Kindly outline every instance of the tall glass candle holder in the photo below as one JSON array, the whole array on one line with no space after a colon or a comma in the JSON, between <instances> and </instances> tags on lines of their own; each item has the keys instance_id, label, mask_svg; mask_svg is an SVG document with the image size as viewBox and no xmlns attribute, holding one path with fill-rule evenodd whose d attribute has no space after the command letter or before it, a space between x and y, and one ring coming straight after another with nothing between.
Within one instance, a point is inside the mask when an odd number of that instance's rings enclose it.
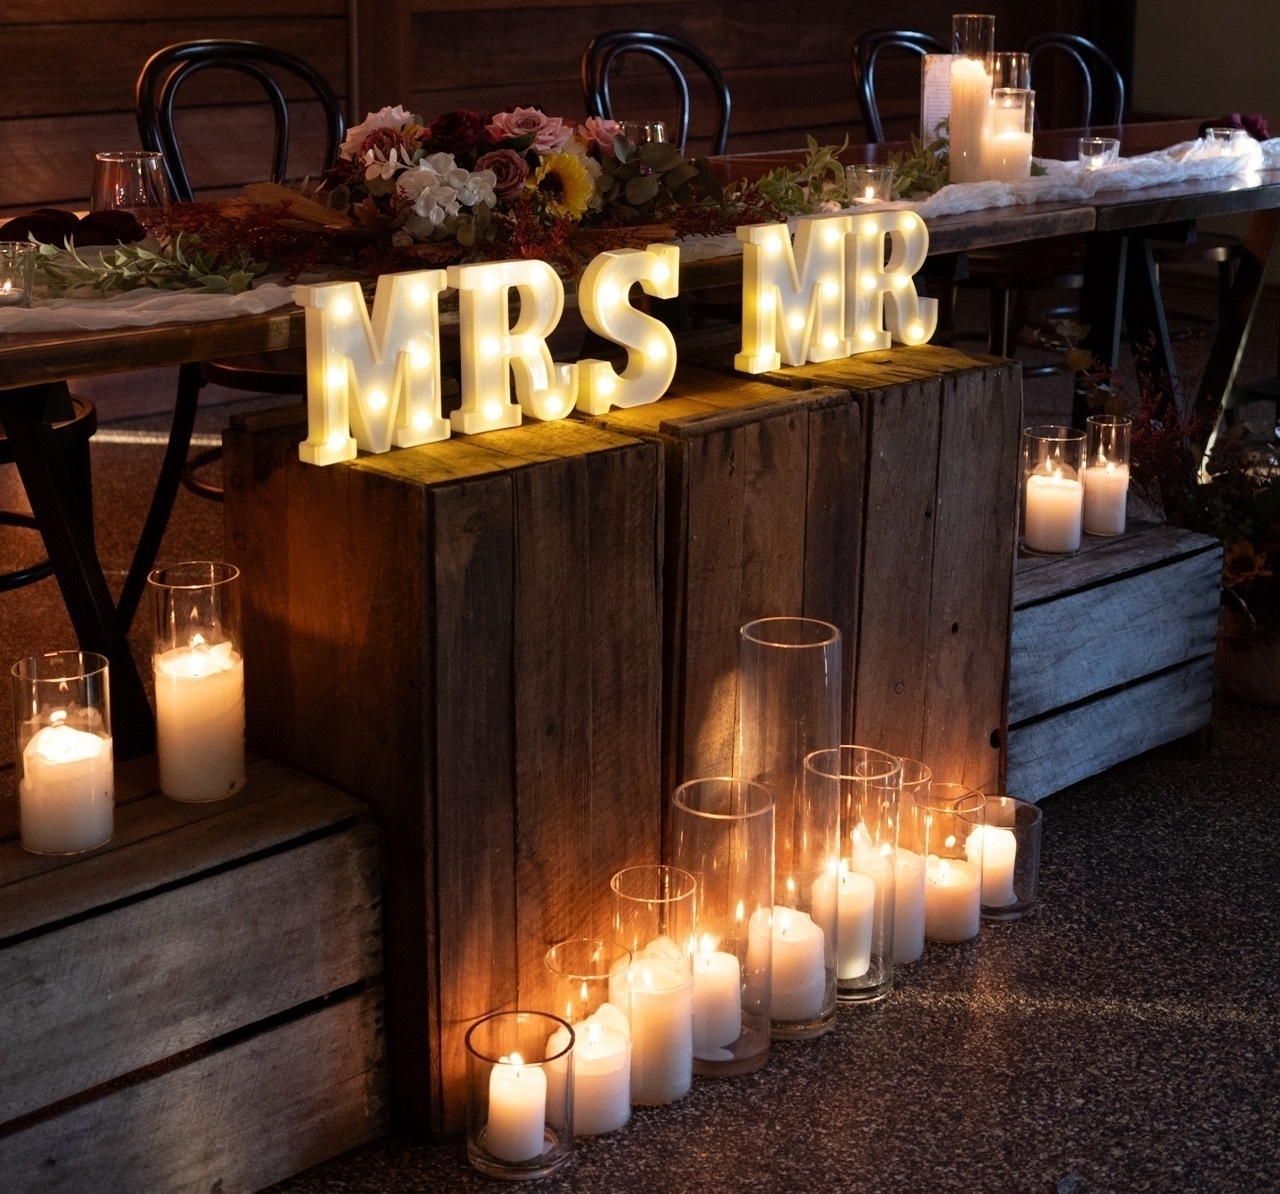
<instances>
[{"instance_id":1,"label":"tall glass candle holder","mask_svg":"<svg viewBox=\"0 0 1280 1194\"><path fill-rule=\"evenodd\" d=\"M892 991L896 857L901 770L900 759L882 752L853 744L813 753L806 758L806 780L814 789L833 788L840 805L841 837L839 855L830 860L828 871L814 886L814 919L837 943L837 997L843 1002L869 1002L884 998Z\"/></svg>"},{"instance_id":2,"label":"tall glass candle holder","mask_svg":"<svg viewBox=\"0 0 1280 1194\"><path fill-rule=\"evenodd\" d=\"M1059 424L1026 427L1022 438L1023 504L1023 545L1027 551L1037 554L1072 554L1080 548L1083 526L1083 485L1081 479L1085 449L1085 433Z\"/></svg>"},{"instance_id":3,"label":"tall glass candle holder","mask_svg":"<svg viewBox=\"0 0 1280 1194\"><path fill-rule=\"evenodd\" d=\"M971 939L978 934L980 927L985 796L960 784L932 782L924 805L924 843L926 856L925 911L925 936L932 941L953 943Z\"/></svg>"},{"instance_id":4,"label":"tall glass candle holder","mask_svg":"<svg viewBox=\"0 0 1280 1194\"><path fill-rule=\"evenodd\" d=\"M228 563L186 562L154 570L148 578L154 615L153 663L156 689L157 745L161 791L172 799L185 802L217 801L238 791L245 785L245 704L240 622L239 570Z\"/></svg>"},{"instance_id":5,"label":"tall glass candle holder","mask_svg":"<svg viewBox=\"0 0 1280 1194\"><path fill-rule=\"evenodd\" d=\"M44 854L74 854L101 846L112 838L114 807L113 756L110 717L108 660L94 652L62 651L23 659L12 666L14 716L21 845L30 852Z\"/></svg>"},{"instance_id":6,"label":"tall glass candle holder","mask_svg":"<svg viewBox=\"0 0 1280 1194\"><path fill-rule=\"evenodd\" d=\"M665 865L642 865L621 870L612 877L615 940L632 952L630 971L611 981L611 1001L627 1011L631 1035L631 1100L636 1105L668 1104L685 1096L692 1086L694 1037L694 987L692 961L696 915L696 878L686 870Z\"/></svg>"},{"instance_id":7,"label":"tall glass candle holder","mask_svg":"<svg viewBox=\"0 0 1280 1194\"><path fill-rule=\"evenodd\" d=\"M468 1096L467 1113L467 1150L472 1166L492 1177L517 1180L547 1176L571 1160L573 1136L572 1084L562 1080L557 1085L549 1081L548 1067L558 1064L570 1075L573 1071L574 1033L570 1026L558 1017L540 1012L518 1011L493 1013L474 1023L466 1035Z\"/></svg>"},{"instance_id":8,"label":"tall glass candle holder","mask_svg":"<svg viewBox=\"0 0 1280 1194\"><path fill-rule=\"evenodd\" d=\"M839 850L839 803L835 792L806 789L804 758L813 751L840 746L841 636L836 626L810 619L786 617L759 620L742 627L739 687L739 775L771 788L775 801L775 860L771 995L772 1034L776 1039L802 1039L819 1035L834 1026L836 945L813 920L813 889Z\"/></svg>"},{"instance_id":9,"label":"tall glass candle holder","mask_svg":"<svg viewBox=\"0 0 1280 1194\"><path fill-rule=\"evenodd\" d=\"M986 161L984 173L988 179L1005 182L1019 182L1029 179L1032 154L1035 92L1024 88L1008 87L995 87L992 93L990 117L990 134L986 144Z\"/></svg>"},{"instance_id":10,"label":"tall glass candle holder","mask_svg":"<svg viewBox=\"0 0 1280 1194\"><path fill-rule=\"evenodd\" d=\"M1123 533L1126 525L1130 443L1132 420L1124 416L1106 415L1091 415L1086 422L1087 446L1083 475L1083 528L1086 533L1101 536L1115 536Z\"/></svg>"},{"instance_id":11,"label":"tall glass candle holder","mask_svg":"<svg viewBox=\"0 0 1280 1194\"><path fill-rule=\"evenodd\" d=\"M988 135L989 105L993 84L992 72L993 64L995 17L989 14L955 14L952 18L952 45L950 127L950 175L953 182L976 182L984 179L984 145Z\"/></svg>"},{"instance_id":12,"label":"tall glass candle holder","mask_svg":"<svg viewBox=\"0 0 1280 1194\"><path fill-rule=\"evenodd\" d=\"M1026 52L1004 51L995 51L992 56L992 68L993 88L1015 88L1024 89L1030 87L1030 55Z\"/></svg>"},{"instance_id":13,"label":"tall glass candle holder","mask_svg":"<svg viewBox=\"0 0 1280 1194\"><path fill-rule=\"evenodd\" d=\"M1042 818L1041 809L1035 804L1009 795L989 795L985 797L983 837L982 919L1011 920L1023 918L1036 906Z\"/></svg>"},{"instance_id":14,"label":"tall glass candle holder","mask_svg":"<svg viewBox=\"0 0 1280 1194\"><path fill-rule=\"evenodd\" d=\"M673 863L697 877L697 915L694 957L694 1071L697 1075L719 1077L748 1073L761 1067L768 1059L770 1036L771 916L773 904L774 802L772 793L762 785L735 778L717 777L691 780L679 786L672 798L671 835Z\"/></svg>"},{"instance_id":15,"label":"tall glass candle holder","mask_svg":"<svg viewBox=\"0 0 1280 1194\"><path fill-rule=\"evenodd\" d=\"M918 961L924 950L926 846L924 806L929 795L932 777L931 769L919 760L899 759L901 767L901 792L899 802L899 842L897 851L894 915L893 955L896 966Z\"/></svg>"},{"instance_id":16,"label":"tall glass candle holder","mask_svg":"<svg viewBox=\"0 0 1280 1194\"><path fill-rule=\"evenodd\" d=\"M631 963L631 952L621 945L599 939L583 938L559 942L545 954L545 964L552 977L552 1007L570 1024L575 1035L574 1062L571 1079L565 1062L558 1060L547 1064L549 1116L564 1104L556 1087L571 1080L573 1088L574 1132L578 1135L601 1135L625 1126L630 1118L630 1029L625 1010L609 1002L610 984L624 979Z\"/></svg>"}]
</instances>

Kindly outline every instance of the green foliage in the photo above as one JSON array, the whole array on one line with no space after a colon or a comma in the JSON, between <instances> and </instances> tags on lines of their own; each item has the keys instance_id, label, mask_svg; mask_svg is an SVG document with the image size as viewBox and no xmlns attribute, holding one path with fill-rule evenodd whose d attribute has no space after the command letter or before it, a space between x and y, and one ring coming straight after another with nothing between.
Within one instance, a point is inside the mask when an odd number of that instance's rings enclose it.
<instances>
[{"instance_id":1,"label":"green foliage","mask_svg":"<svg viewBox=\"0 0 1280 1194\"><path fill-rule=\"evenodd\" d=\"M842 207L850 205L845 167L838 156L848 145L847 137L843 145L820 147L811 135L808 140L808 154L801 166L795 169L781 167L763 176L756 185L760 194L778 209L790 215L809 214L824 209L822 205L831 204Z\"/></svg>"},{"instance_id":2,"label":"green foliage","mask_svg":"<svg viewBox=\"0 0 1280 1194\"><path fill-rule=\"evenodd\" d=\"M650 217L656 209L671 205L689 206L708 201L723 206L723 188L710 176L706 159L686 159L669 143L653 142L635 146L620 136L614 139L615 158L603 158L597 188L605 202L605 208L628 223L639 222Z\"/></svg>"},{"instance_id":3,"label":"green foliage","mask_svg":"<svg viewBox=\"0 0 1280 1194\"><path fill-rule=\"evenodd\" d=\"M949 141L944 129L943 134L925 145L917 136L912 135L912 148L910 152L890 153L889 162L894 168L894 194L896 198L907 198L919 194L933 194L949 183Z\"/></svg>"},{"instance_id":4,"label":"green foliage","mask_svg":"<svg viewBox=\"0 0 1280 1194\"><path fill-rule=\"evenodd\" d=\"M163 246L147 243L118 245L102 251L100 260L86 261L70 242L63 250L45 243L39 246L37 282L45 285L51 298L75 289L93 289L104 295L110 292L125 292L145 288L171 290L185 289L218 294L238 294L248 289L256 276L265 272L266 266L243 255L228 261L218 261L201 249L198 236L178 237Z\"/></svg>"}]
</instances>

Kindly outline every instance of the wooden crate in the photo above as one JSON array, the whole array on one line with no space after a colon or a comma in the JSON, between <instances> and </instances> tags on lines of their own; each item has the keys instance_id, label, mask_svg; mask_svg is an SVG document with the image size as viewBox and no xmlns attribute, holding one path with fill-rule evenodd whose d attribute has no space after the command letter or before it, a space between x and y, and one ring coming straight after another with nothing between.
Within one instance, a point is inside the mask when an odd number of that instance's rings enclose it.
<instances>
[{"instance_id":1,"label":"wooden crate","mask_svg":"<svg viewBox=\"0 0 1280 1194\"><path fill-rule=\"evenodd\" d=\"M1210 721L1222 551L1219 540L1169 526L1137 526L1115 539L1085 536L1080 554L1066 557L1021 556L1016 573L1010 685L1007 789L1015 795L1037 800L1153 747L1203 729Z\"/></svg>"},{"instance_id":2,"label":"wooden crate","mask_svg":"<svg viewBox=\"0 0 1280 1194\"><path fill-rule=\"evenodd\" d=\"M989 790L1002 780L1021 405L1021 376L1017 363L927 346L874 352L836 361L784 369L749 380L735 373L740 392L768 406L758 387L763 383L806 394L820 386L847 391L860 414L857 449L851 438L845 446L852 459L814 457L814 469L828 502L835 491L826 470L840 468L837 478L857 495L845 494L839 518L861 518L861 536L845 538L823 584L844 587L842 616L856 617L856 632L845 637L854 662L851 734L856 742L927 761L937 776ZM726 373L732 365L731 347L697 354ZM805 557L806 571L822 566L821 559ZM699 430L693 421L679 431L692 437ZM823 407L828 399L804 399Z\"/></svg>"},{"instance_id":3,"label":"wooden crate","mask_svg":"<svg viewBox=\"0 0 1280 1194\"><path fill-rule=\"evenodd\" d=\"M610 930L610 875L624 865L658 859L662 461L657 447L575 422L539 423L320 468L300 464L295 449L303 430L272 418L247 418L227 434L229 554L244 571L248 723L254 743L368 798L387 832L388 1029L397 1106L411 1124L439 1133L462 1127L465 1107L464 1031L488 1011L545 1003L544 950L558 939Z\"/></svg>"},{"instance_id":4,"label":"wooden crate","mask_svg":"<svg viewBox=\"0 0 1280 1194\"><path fill-rule=\"evenodd\" d=\"M142 1190L243 1191L259 1189L385 1132L388 1122L381 1006L380 890L377 835L366 807L325 785L260 759L251 761L247 788L227 801L197 805L170 802L155 791L153 757L117 767L116 835L108 846L83 857L51 858L24 853L17 841L15 801L0 804L0 1035L0 1185L22 1191Z\"/></svg>"}]
</instances>

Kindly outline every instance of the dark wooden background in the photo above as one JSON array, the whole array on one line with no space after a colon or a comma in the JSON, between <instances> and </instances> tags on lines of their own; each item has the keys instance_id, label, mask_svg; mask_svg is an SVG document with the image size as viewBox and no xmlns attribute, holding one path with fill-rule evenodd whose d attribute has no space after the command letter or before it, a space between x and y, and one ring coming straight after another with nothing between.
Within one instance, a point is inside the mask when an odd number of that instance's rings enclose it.
<instances>
[{"instance_id":1,"label":"dark wooden background","mask_svg":"<svg viewBox=\"0 0 1280 1194\"><path fill-rule=\"evenodd\" d=\"M77 205L86 202L94 152L138 145L132 110L135 77L150 53L173 42L203 37L247 38L289 49L312 62L327 76L358 120L372 107L399 102L426 118L462 105L492 111L522 103L571 117L583 113L577 64L592 35L609 29L648 28L684 36L702 46L724 71L733 93L730 150L743 151L800 145L808 133L825 142L862 141L850 65L851 44L861 30L893 24L948 35L954 0L906 0L890 7L867 0L836 0L808 7L771 0L670 0L650 3L570 0L520 6L494 0L97 0L0 0L3 70L0 74L0 211L15 212L43 204ZM187 123L191 180L205 194L226 193L265 174L269 142L266 114L246 107L254 85L234 77L195 79L184 93L198 104ZM1011 49L1045 28L1102 34L1097 0L1053 0L1033 5L1001 0L985 7L997 15L997 46ZM919 67L905 61L880 72L890 135L904 135L916 122ZM674 118L659 101L665 77L634 69L614 97L624 116ZM313 115L306 115L291 164L299 177L316 170L321 151ZM696 93L691 151L705 151L713 107Z\"/></svg>"}]
</instances>

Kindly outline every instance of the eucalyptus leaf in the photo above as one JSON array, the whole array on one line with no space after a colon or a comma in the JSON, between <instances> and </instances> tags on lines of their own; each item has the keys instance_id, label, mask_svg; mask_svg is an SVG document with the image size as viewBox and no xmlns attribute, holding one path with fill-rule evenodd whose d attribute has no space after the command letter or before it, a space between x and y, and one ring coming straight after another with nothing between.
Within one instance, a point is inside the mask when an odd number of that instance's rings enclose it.
<instances>
[{"instance_id":1,"label":"eucalyptus leaf","mask_svg":"<svg viewBox=\"0 0 1280 1194\"><path fill-rule=\"evenodd\" d=\"M629 180L626 185L625 194L628 203L638 207L656 198L660 189L660 184L657 178L651 175L646 175Z\"/></svg>"}]
</instances>

